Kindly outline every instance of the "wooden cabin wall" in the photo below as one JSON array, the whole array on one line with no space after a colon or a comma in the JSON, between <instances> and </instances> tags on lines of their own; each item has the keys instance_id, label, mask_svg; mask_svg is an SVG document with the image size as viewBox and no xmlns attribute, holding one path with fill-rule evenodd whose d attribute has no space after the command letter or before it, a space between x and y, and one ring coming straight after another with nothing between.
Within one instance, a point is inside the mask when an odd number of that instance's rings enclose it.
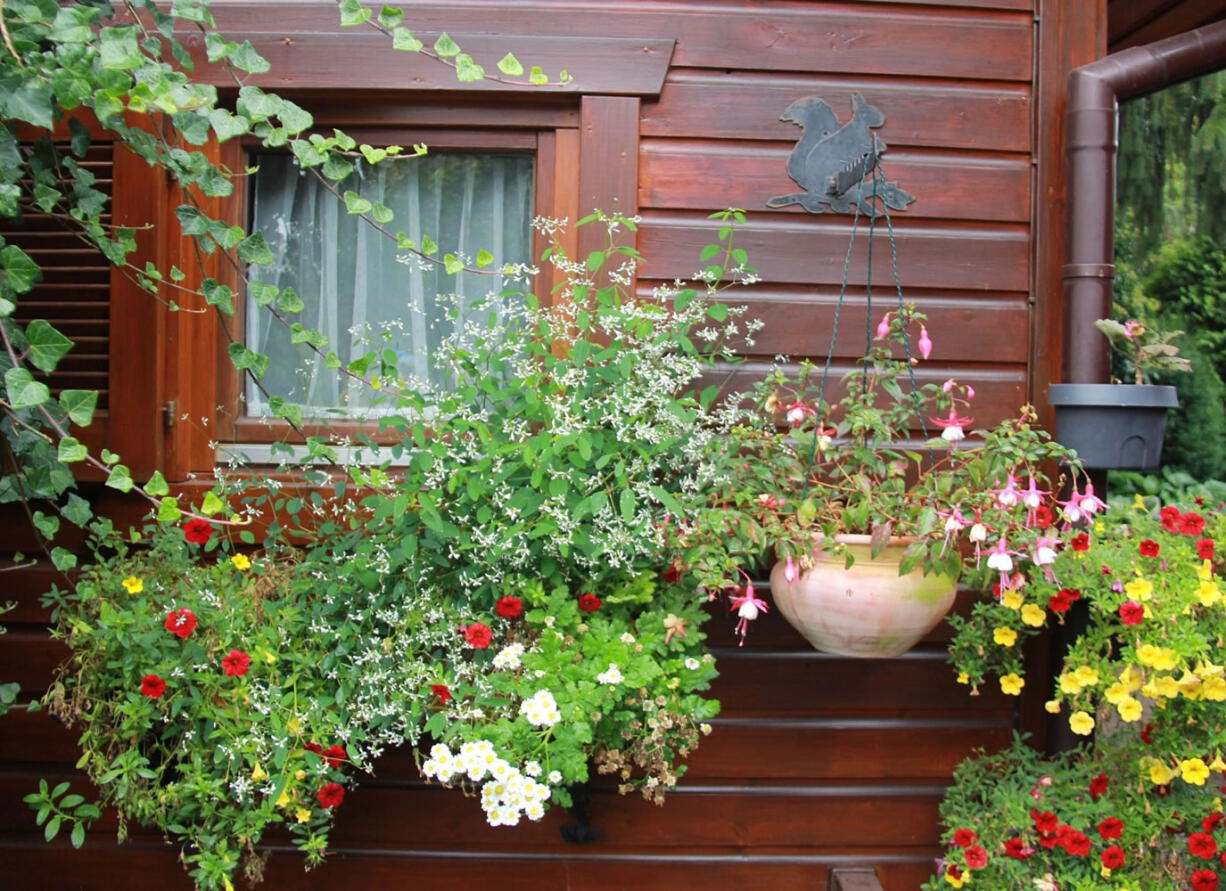
<instances>
[{"instance_id":1,"label":"wooden cabin wall","mask_svg":"<svg viewBox=\"0 0 1226 891\"><path fill-rule=\"evenodd\" d=\"M824 360L831 341L851 218L764 207L767 198L796 190L784 167L799 130L777 118L794 99L819 95L846 121L854 92L884 112L885 173L917 199L892 218L904 295L928 313L935 354L922 379L956 376L977 388L976 422L993 424L1030 397L1059 361L1056 297L1062 220L1061 135L1064 74L1100 53L1106 21L1102 1L985 0L820 2L703 0L535 0L413 4L405 21L421 32L498 33L513 50L517 35L544 34L676 39L663 91L639 104L637 153L619 161L619 177L637 171L619 209L641 213L639 290L695 272L699 249L714 238L709 213L731 205L747 208L750 221L737 235L763 280L733 295L766 322L746 369L760 369L777 354ZM875 866L885 889L914 889L929 875L938 847L937 805L954 765L977 746L1000 747L1020 725L1040 730L1042 683L1029 686L1021 703L991 690L970 698L944 662L944 627L904 658L882 661L853 661L815 652L773 612L757 622L745 647L737 646L726 609L715 603L707 630L722 672L714 691L725 707L676 792L660 808L595 781L590 815L600 839L584 846L560 841L567 814L555 809L540 825L490 829L476 801L422 783L408 752L393 753L347 798L337 820L327 865L308 874L283 839L271 838L268 889L526 887L552 889L670 888L823 889L833 866ZM47 846L21 798L38 780L75 777L73 735L45 715L16 710L0 720L0 838L7 888L189 888L173 847L133 826L128 844L116 846L110 814L80 852L60 840ZM38 597L56 577L44 567L0 573L0 598L20 603L0 644L0 679L20 679L25 701L43 691L62 652L48 640ZM833 368L843 372L864 347L865 329L895 302L888 237L876 235L870 295L862 224L841 314ZM215 2L223 31L337 33L335 5L324 2ZM31 547L10 512L0 546L6 553Z\"/></svg>"}]
</instances>

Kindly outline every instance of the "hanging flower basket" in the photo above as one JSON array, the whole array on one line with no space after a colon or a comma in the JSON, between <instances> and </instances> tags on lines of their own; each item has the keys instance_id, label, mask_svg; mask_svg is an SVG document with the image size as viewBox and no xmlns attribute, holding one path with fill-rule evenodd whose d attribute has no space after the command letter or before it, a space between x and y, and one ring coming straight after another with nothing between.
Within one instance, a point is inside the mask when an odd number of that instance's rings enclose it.
<instances>
[{"instance_id":1,"label":"hanging flower basket","mask_svg":"<svg viewBox=\"0 0 1226 891\"><path fill-rule=\"evenodd\" d=\"M1178 406L1176 387L1155 385L1068 383L1050 385L1048 402L1056 409L1056 436L1063 445L1074 450L1088 469L1153 469L1160 464L1169 408Z\"/></svg>"},{"instance_id":2,"label":"hanging flower basket","mask_svg":"<svg viewBox=\"0 0 1226 891\"><path fill-rule=\"evenodd\" d=\"M844 553L819 549L811 555L811 567L789 582L786 564L777 563L770 576L772 596L782 614L817 650L838 655L868 658L893 658L909 650L939 623L952 607L956 592L956 579L942 575L924 575L919 569L900 576L899 567L909 540L894 538L876 558L871 555L870 535L840 535L836 539L846 548ZM845 569L845 553L854 556L853 566Z\"/></svg>"}]
</instances>

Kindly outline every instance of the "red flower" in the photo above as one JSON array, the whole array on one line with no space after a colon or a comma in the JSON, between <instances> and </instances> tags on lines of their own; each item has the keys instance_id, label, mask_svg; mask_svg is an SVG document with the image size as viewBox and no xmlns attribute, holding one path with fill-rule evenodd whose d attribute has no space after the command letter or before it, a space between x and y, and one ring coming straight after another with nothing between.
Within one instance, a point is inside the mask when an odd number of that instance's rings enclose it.
<instances>
[{"instance_id":1,"label":"red flower","mask_svg":"<svg viewBox=\"0 0 1226 891\"><path fill-rule=\"evenodd\" d=\"M1125 861L1125 855L1123 850L1114 844L1104 849L1100 856L1102 865L1108 869L1115 869L1124 865Z\"/></svg>"},{"instance_id":2,"label":"red flower","mask_svg":"<svg viewBox=\"0 0 1226 891\"><path fill-rule=\"evenodd\" d=\"M1068 594L1068 589L1062 589L1049 598L1049 607L1053 612L1062 613L1067 611L1071 608L1072 600Z\"/></svg>"},{"instance_id":3,"label":"red flower","mask_svg":"<svg viewBox=\"0 0 1226 891\"><path fill-rule=\"evenodd\" d=\"M140 691L143 695L153 699L157 699L161 697L166 689L166 683L157 674L150 674L143 677L141 683Z\"/></svg>"},{"instance_id":4,"label":"red flower","mask_svg":"<svg viewBox=\"0 0 1226 891\"><path fill-rule=\"evenodd\" d=\"M1175 532L1179 531L1179 522L1181 515L1180 510L1173 506L1167 506L1160 509L1160 518L1162 526L1168 531Z\"/></svg>"},{"instance_id":5,"label":"red flower","mask_svg":"<svg viewBox=\"0 0 1226 891\"><path fill-rule=\"evenodd\" d=\"M1206 869L1202 869L1193 873L1190 878L1192 887L1192 891L1215 891L1218 887L1218 876L1212 870Z\"/></svg>"},{"instance_id":6,"label":"red flower","mask_svg":"<svg viewBox=\"0 0 1226 891\"><path fill-rule=\"evenodd\" d=\"M1089 852L1091 847L1089 837L1079 831L1070 829L1060 842L1065 851L1071 855L1080 856L1086 856Z\"/></svg>"},{"instance_id":7,"label":"red flower","mask_svg":"<svg viewBox=\"0 0 1226 891\"><path fill-rule=\"evenodd\" d=\"M1005 855L1013 859L1020 860L1026 860L1031 856L1031 852L1026 849L1023 840L1017 837L1006 840L1005 845Z\"/></svg>"},{"instance_id":8,"label":"red flower","mask_svg":"<svg viewBox=\"0 0 1226 891\"><path fill-rule=\"evenodd\" d=\"M1053 833L1039 833L1039 844L1045 848L1049 849L1054 847L1057 841L1057 836Z\"/></svg>"},{"instance_id":9,"label":"red flower","mask_svg":"<svg viewBox=\"0 0 1226 891\"><path fill-rule=\"evenodd\" d=\"M1121 837L1124 827L1123 822L1115 817L1108 817L1098 824L1098 830L1101 837L1106 840L1117 839Z\"/></svg>"},{"instance_id":10,"label":"red flower","mask_svg":"<svg viewBox=\"0 0 1226 891\"><path fill-rule=\"evenodd\" d=\"M1138 548L1140 555L1147 557L1158 557L1160 550L1160 545L1151 539L1145 539L1140 542Z\"/></svg>"},{"instance_id":11,"label":"red flower","mask_svg":"<svg viewBox=\"0 0 1226 891\"><path fill-rule=\"evenodd\" d=\"M437 697L440 704L443 704L453 699L453 696L446 684L435 684L430 687L432 693Z\"/></svg>"},{"instance_id":12,"label":"red flower","mask_svg":"<svg viewBox=\"0 0 1226 891\"><path fill-rule=\"evenodd\" d=\"M339 783L333 782L329 782L320 788L317 793L317 798L321 806L325 808L332 808L341 804L344 798L344 788Z\"/></svg>"},{"instance_id":13,"label":"red flower","mask_svg":"<svg viewBox=\"0 0 1226 891\"><path fill-rule=\"evenodd\" d=\"M969 848L978 841L977 836L972 830L964 828L956 829L953 839L953 843L957 846L963 848Z\"/></svg>"},{"instance_id":14,"label":"red flower","mask_svg":"<svg viewBox=\"0 0 1226 891\"><path fill-rule=\"evenodd\" d=\"M1054 519L1052 511L1045 505L1040 505L1034 512L1034 526L1040 529L1046 529L1050 527Z\"/></svg>"},{"instance_id":15,"label":"red flower","mask_svg":"<svg viewBox=\"0 0 1226 891\"><path fill-rule=\"evenodd\" d=\"M680 559L675 559L669 567L663 574L663 580L668 583L673 584L681 580L681 573Z\"/></svg>"},{"instance_id":16,"label":"red flower","mask_svg":"<svg viewBox=\"0 0 1226 891\"><path fill-rule=\"evenodd\" d=\"M1205 526L1205 521L1203 517L1193 512L1188 512L1181 515L1178 522L1178 531L1185 535L1194 536L1198 536L1203 533Z\"/></svg>"},{"instance_id":17,"label":"red flower","mask_svg":"<svg viewBox=\"0 0 1226 891\"><path fill-rule=\"evenodd\" d=\"M197 626L198 622L197 618L189 608L181 608L169 612L164 623L165 629L182 639L186 639Z\"/></svg>"},{"instance_id":18,"label":"red flower","mask_svg":"<svg viewBox=\"0 0 1226 891\"><path fill-rule=\"evenodd\" d=\"M1096 800L1108 790L1108 778L1106 774L1099 774L1090 781L1089 790L1092 800Z\"/></svg>"},{"instance_id":19,"label":"red flower","mask_svg":"<svg viewBox=\"0 0 1226 891\"><path fill-rule=\"evenodd\" d=\"M498 615L507 618L515 618L521 614L523 608L522 599L509 595L503 597L498 600L495 606L495 610Z\"/></svg>"},{"instance_id":20,"label":"red flower","mask_svg":"<svg viewBox=\"0 0 1226 891\"><path fill-rule=\"evenodd\" d=\"M205 520L198 518L194 518L189 520L185 523L183 528L185 540L189 543L202 545L207 543L213 534L214 528L212 524Z\"/></svg>"},{"instance_id":21,"label":"red flower","mask_svg":"<svg viewBox=\"0 0 1226 891\"><path fill-rule=\"evenodd\" d=\"M971 869L979 869L985 867L988 861L988 856L986 851L983 847L976 845L977 846L968 847L965 852L965 858L967 866Z\"/></svg>"},{"instance_id":22,"label":"red flower","mask_svg":"<svg viewBox=\"0 0 1226 891\"><path fill-rule=\"evenodd\" d=\"M249 669L250 663L250 656L246 653L237 649L232 649L221 661L222 669L224 674L232 677L245 675Z\"/></svg>"},{"instance_id":23,"label":"red flower","mask_svg":"<svg viewBox=\"0 0 1226 891\"><path fill-rule=\"evenodd\" d=\"M318 755L322 755L323 750L321 745L316 742L312 741L304 744L304 749L312 752Z\"/></svg>"},{"instance_id":24,"label":"red flower","mask_svg":"<svg viewBox=\"0 0 1226 891\"><path fill-rule=\"evenodd\" d=\"M1058 818L1054 813L1049 811L1039 812L1033 809L1030 814L1035 824L1036 830L1042 833L1050 833L1055 832L1058 826Z\"/></svg>"},{"instance_id":25,"label":"red flower","mask_svg":"<svg viewBox=\"0 0 1226 891\"><path fill-rule=\"evenodd\" d=\"M1148 722L1143 725L1140 735L1141 741L1147 745L1153 745L1153 740L1152 734L1153 728L1153 723Z\"/></svg>"},{"instance_id":26,"label":"red flower","mask_svg":"<svg viewBox=\"0 0 1226 891\"><path fill-rule=\"evenodd\" d=\"M580 595L579 600L579 607L582 611L589 612L594 612L600 609L602 602L599 597L591 593L585 593Z\"/></svg>"},{"instance_id":27,"label":"red flower","mask_svg":"<svg viewBox=\"0 0 1226 891\"><path fill-rule=\"evenodd\" d=\"M1212 813L1203 819L1202 826L1205 833L1212 833L1223 819L1222 813Z\"/></svg>"},{"instance_id":28,"label":"red flower","mask_svg":"<svg viewBox=\"0 0 1226 891\"><path fill-rule=\"evenodd\" d=\"M1081 552L1087 551L1090 546L1090 539L1088 534L1084 533L1079 533L1070 540L1070 544L1073 550Z\"/></svg>"},{"instance_id":29,"label":"red flower","mask_svg":"<svg viewBox=\"0 0 1226 891\"><path fill-rule=\"evenodd\" d=\"M488 648L492 639L492 633L490 628L482 623L478 622L464 627L463 632L466 640L473 648L480 649Z\"/></svg>"},{"instance_id":30,"label":"red flower","mask_svg":"<svg viewBox=\"0 0 1226 891\"><path fill-rule=\"evenodd\" d=\"M1122 624L1129 626L1139 625L1144 620L1144 608L1140 603L1130 600L1121 605L1119 609L1119 613Z\"/></svg>"},{"instance_id":31,"label":"red flower","mask_svg":"<svg viewBox=\"0 0 1226 891\"><path fill-rule=\"evenodd\" d=\"M347 760L347 753L344 747L339 744L334 744L322 752L322 756L327 762L330 767L339 767L343 761Z\"/></svg>"},{"instance_id":32,"label":"red flower","mask_svg":"<svg viewBox=\"0 0 1226 891\"><path fill-rule=\"evenodd\" d=\"M1188 851L1195 856L1206 859L1213 858L1217 852L1217 846L1212 836L1207 833L1201 832L1190 834L1188 841Z\"/></svg>"},{"instance_id":33,"label":"red flower","mask_svg":"<svg viewBox=\"0 0 1226 891\"><path fill-rule=\"evenodd\" d=\"M1196 541L1195 546L1199 559L1204 560L1212 560L1214 557L1214 539L1202 538Z\"/></svg>"}]
</instances>

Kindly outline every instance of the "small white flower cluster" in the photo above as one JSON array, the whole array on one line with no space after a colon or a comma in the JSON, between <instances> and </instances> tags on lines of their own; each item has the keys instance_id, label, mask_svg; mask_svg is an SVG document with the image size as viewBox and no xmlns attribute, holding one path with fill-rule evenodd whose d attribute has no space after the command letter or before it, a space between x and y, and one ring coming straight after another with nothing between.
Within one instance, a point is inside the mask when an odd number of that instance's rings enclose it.
<instances>
[{"instance_id":1,"label":"small white flower cluster","mask_svg":"<svg viewBox=\"0 0 1226 891\"><path fill-rule=\"evenodd\" d=\"M465 741L455 755L446 744L435 744L430 751L430 756L422 765L423 774L447 784L454 776L465 776L472 782L485 781L481 791L482 807L491 826L516 825L523 815L534 821L544 816L545 804L551 794L550 788L532 777L540 775L540 765L529 761L523 772L497 755L489 740Z\"/></svg>"},{"instance_id":2,"label":"small white flower cluster","mask_svg":"<svg viewBox=\"0 0 1226 891\"><path fill-rule=\"evenodd\" d=\"M548 689L540 689L532 697L521 702L520 714L524 715L531 724L538 727L550 727L558 723L561 719L555 699Z\"/></svg>"},{"instance_id":3,"label":"small white flower cluster","mask_svg":"<svg viewBox=\"0 0 1226 891\"><path fill-rule=\"evenodd\" d=\"M597 681L602 684L611 685L616 685L622 683L624 678L618 666L611 662L607 670L597 675Z\"/></svg>"},{"instance_id":4,"label":"small white flower cluster","mask_svg":"<svg viewBox=\"0 0 1226 891\"><path fill-rule=\"evenodd\" d=\"M519 642L508 645L496 654L493 660L493 666L498 669L505 670L518 670L521 666L521 658L524 652L524 646Z\"/></svg>"}]
</instances>

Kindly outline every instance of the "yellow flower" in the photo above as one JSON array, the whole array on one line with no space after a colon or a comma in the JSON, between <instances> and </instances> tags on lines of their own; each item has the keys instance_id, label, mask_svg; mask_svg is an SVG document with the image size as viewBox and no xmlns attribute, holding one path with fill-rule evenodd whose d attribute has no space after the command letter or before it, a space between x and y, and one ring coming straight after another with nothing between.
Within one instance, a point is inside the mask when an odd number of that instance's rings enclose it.
<instances>
[{"instance_id":1,"label":"yellow flower","mask_svg":"<svg viewBox=\"0 0 1226 891\"><path fill-rule=\"evenodd\" d=\"M257 762L251 774L251 780L254 782L258 782L267 779L268 775L262 767L262 765Z\"/></svg>"},{"instance_id":2,"label":"yellow flower","mask_svg":"<svg viewBox=\"0 0 1226 891\"><path fill-rule=\"evenodd\" d=\"M1019 695L1023 687L1025 682L1023 678L1015 673L1010 673L1000 677L999 681L1002 692L1008 695Z\"/></svg>"},{"instance_id":3,"label":"yellow flower","mask_svg":"<svg viewBox=\"0 0 1226 891\"><path fill-rule=\"evenodd\" d=\"M307 823L311 818L311 811L306 808L298 808L295 814L298 823Z\"/></svg>"},{"instance_id":4,"label":"yellow flower","mask_svg":"<svg viewBox=\"0 0 1226 891\"><path fill-rule=\"evenodd\" d=\"M963 888L965 884L970 883L971 874L969 869L963 871L960 875L956 877L947 871L945 874L945 881L954 888L959 889Z\"/></svg>"},{"instance_id":5,"label":"yellow flower","mask_svg":"<svg viewBox=\"0 0 1226 891\"><path fill-rule=\"evenodd\" d=\"M1203 786L1210 773L1209 767L1200 758L1196 757L1182 761L1179 766L1181 778L1187 783L1199 786Z\"/></svg>"},{"instance_id":6,"label":"yellow flower","mask_svg":"<svg viewBox=\"0 0 1226 891\"><path fill-rule=\"evenodd\" d=\"M1144 601L1150 598L1153 590L1153 584L1144 578L1135 578L1125 584L1125 590L1133 600Z\"/></svg>"},{"instance_id":7,"label":"yellow flower","mask_svg":"<svg viewBox=\"0 0 1226 891\"><path fill-rule=\"evenodd\" d=\"M143 580L134 576L129 576L122 581L122 585L129 594L137 594L143 592Z\"/></svg>"},{"instance_id":8,"label":"yellow flower","mask_svg":"<svg viewBox=\"0 0 1226 891\"><path fill-rule=\"evenodd\" d=\"M1154 685L1157 695L1167 698L1176 698L1180 692L1180 685L1172 676L1162 676L1155 679Z\"/></svg>"},{"instance_id":9,"label":"yellow flower","mask_svg":"<svg viewBox=\"0 0 1226 891\"><path fill-rule=\"evenodd\" d=\"M251 563L248 557L244 554L239 553L234 555L230 558L231 562L235 568L241 571L247 570L251 567Z\"/></svg>"},{"instance_id":10,"label":"yellow flower","mask_svg":"<svg viewBox=\"0 0 1226 891\"><path fill-rule=\"evenodd\" d=\"M1166 785L1175 777L1176 773L1170 766L1160 761L1155 760L1150 767L1150 781L1156 785Z\"/></svg>"},{"instance_id":11,"label":"yellow flower","mask_svg":"<svg viewBox=\"0 0 1226 891\"><path fill-rule=\"evenodd\" d=\"M1062 674L1059 678L1059 687L1062 693L1070 695L1075 695L1081 692L1084 687L1078 678L1076 672Z\"/></svg>"},{"instance_id":12,"label":"yellow flower","mask_svg":"<svg viewBox=\"0 0 1226 891\"><path fill-rule=\"evenodd\" d=\"M1135 691L1141 688L1144 681L1144 677L1141 671L1131 664L1119 675L1120 683L1124 685L1130 691Z\"/></svg>"},{"instance_id":13,"label":"yellow flower","mask_svg":"<svg viewBox=\"0 0 1226 891\"><path fill-rule=\"evenodd\" d=\"M283 789L276 801L275 805L280 808L287 808L292 803L292 799L287 789Z\"/></svg>"},{"instance_id":14,"label":"yellow flower","mask_svg":"<svg viewBox=\"0 0 1226 891\"><path fill-rule=\"evenodd\" d=\"M1208 607L1213 605L1221 600L1221 593L1216 582L1208 580L1204 580L1199 583L1197 595L1202 605Z\"/></svg>"},{"instance_id":15,"label":"yellow flower","mask_svg":"<svg viewBox=\"0 0 1226 891\"><path fill-rule=\"evenodd\" d=\"M994 642L999 645L1006 647L1013 646L1017 638L1017 633L1014 629L1006 627L996 627L993 633Z\"/></svg>"},{"instance_id":16,"label":"yellow flower","mask_svg":"<svg viewBox=\"0 0 1226 891\"><path fill-rule=\"evenodd\" d=\"M1037 605L1028 603L1021 607L1021 618L1024 624L1033 627L1039 627L1043 625L1045 621L1046 615L1045 611Z\"/></svg>"},{"instance_id":17,"label":"yellow flower","mask_svg":"<svg viewBox=\"0 0 1226 891\"><path fill-rule=\"evenodd\" d=\"M1013 610L1017 610L1022 607L1024 600L1020 592L1011 589L1004 592L1001 597L1001 604L1006 608Z\"/></svg>"},{"instance_id":18,"label":"yellow flower","mask_svg":"<svg viewBox=\"0 0 1226 891\"><path fill-rule=\"evenodd\" d=\"M1137 660L1142 664L1161 670L1169 670L1174 668L1175 664L1173 649L1159 647L1147 643L1137 648L1136 653Z\"/></svg>"},{"instance_id":19,"label":"yellow flower","mask_svg":"<svg viewBox=\"0 0 1226 891\"><path fill-rule=\"evenodd\" d=\"M1226 771L1226 761L1224 761L1219 753L1215 755L1215 757L1209 765L1210 770L1217 772L1221 772Z\"/></svg>"},{"instance_id":20,"label":"yellow flower","mask_svg":"<svg viewBox=\"0 0 1226 891\"><path fill-rule=\"evenodd\" d=\"M1131 696L1127 696L1117 704L1117 709L1120 715L1121 719L1127 722L1131 722L1139 720L1142 715L1142 706L1140 702Z\"/></svg>"},{"instance_id":21,"label":"yellow flower","mask_svg":"<svg viewBox=\"0 0 1226 891\"><path fill-rule=\"evenodd\" d=\"M1087 665L1083 665L1075 670L1075 675L1080 683L1086 687L1094 686L1099 682L1099 676L1098 671Z\"/></svg>"},{"instance_id":22,"label":"yellow flower","mask_svg":"<svg viewBox=\"0 0 1226 891\"><path fill-rule=\"evenodd\" d=\"M1197 700L1201 698L1202 688L1202 683L1201 679L1189 671L1185 671L1183 675L1178 682L1182 693L1185 697L1191 700Z\"/></svg>"},{"instance_id":23,"label":"yellow flower","mask_svg":"<svg viewBox=\"0 0 1226 891\"><path fill-rule=\"evenodd\" d=\"M961 672L956 676L957 683L965 685L969 684L969 676L967 672Z\"/></svg>"},{"instance_id":24,"label":"yellow flower","mask_svg":"<svg viewBox=\"0 0 1226 891\"><path fill-rule=\"evenodd\" d=\"M295 717L286 722L286 730L295 736L301 735L301 720Z\"/></svg>"},{"instance_id":25,"label":"yellow flower","mask_svg":"<svg viewBox=\"0 0 1226 891\"><path fill-rule=\"evenodd\" d=\"M1129 689L1121 682L1117 682L1107 687L1104 693L1105 699L1110 703L1117 706L1126 699L1131 698Z\"/></svg>"},{"instance_id":26,"label":"yellow flower","mask_svg":"<svg viewBox=\"0 0 1226 891\"><path fill-rule=\"evenodd\" d=\"M1071 730L1076 734L1085 736L1091 733L1095 725L1094 719L1086 711L1077 711L1072 714L1069 719L1069 725Z\"/></svg>"},{"instance_id":27,"label":"yellow flower","mask_svg":"<svg viewBox=\"0 0 1226 891\"><path fill-rule=\"evenodd\" d=\"M1226 679L1219 677L1209 677L1203 682L1201 692L1203 698L1210 701L1219 702L1226 701Z\"/></svg>"},{"instance_id":28,"label":"yellow flower","mask_svg":"<svg viewBox=\"0 0 1226 891\"><path fill-rule=\"evenodd\" d=\"M1202 561L1201 565L1196 569L1197 575L1199 580L1204 581L1210 580L1213 575L1212 568L1212 564L1210 560L1207 559Z\"/></svg>"},{"instance_id":29,"label":"yellow flower","mask_svg":"<svg viewBox=\"0 0 1226 891\"><path fill-rule=\"evenodd\" d=\"M1045 709L1048 713L1057 714L1061 711L1061 702L1058 700L1050 700L1045 703Z\"/></svg>"},{"instance_id":30,"label":"yellow flower","mask_svg":"<svg viewBox=\"0 0 1226 891\"><path fill-rule=\"evenodd\" d=\"M298 769L294 774L295 778L300 781L306 778L306 771L302 769Z\"/></svg>"}]
</instances>

